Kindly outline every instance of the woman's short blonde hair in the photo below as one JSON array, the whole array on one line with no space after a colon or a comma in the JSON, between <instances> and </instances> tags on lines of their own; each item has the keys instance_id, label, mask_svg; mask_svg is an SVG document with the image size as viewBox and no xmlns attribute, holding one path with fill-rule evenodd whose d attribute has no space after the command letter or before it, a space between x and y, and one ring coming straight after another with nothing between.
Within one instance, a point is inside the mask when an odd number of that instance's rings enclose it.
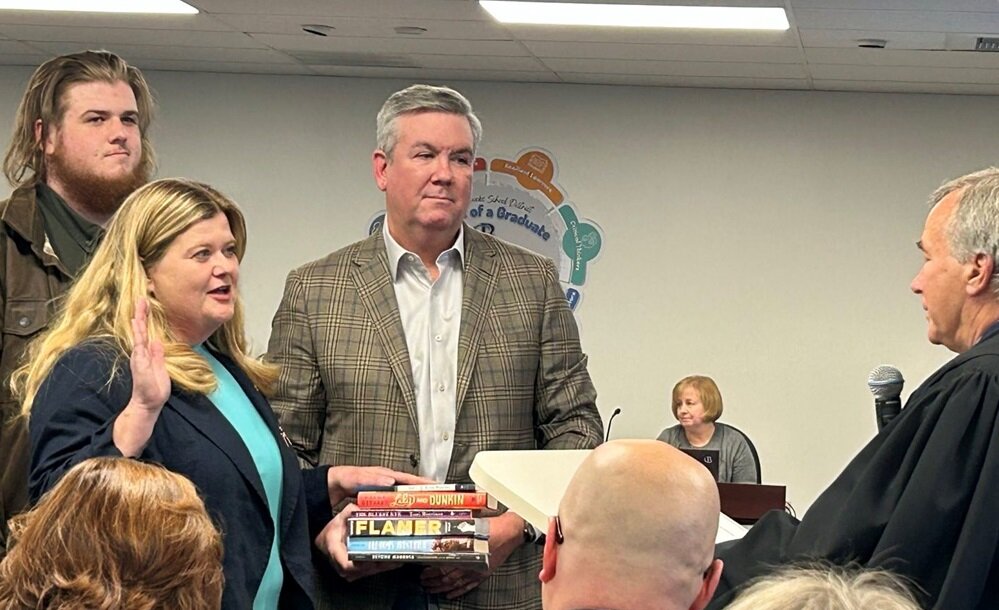
<instances>
[{"instance_id":1,"label":"woman's short blonde hair","mask_svg":"<svg viewBox=\"0 0 999 610\"><path fill-rule=\"evenodd\" d=\"M205 395L216 387L216 381L208 362L187 344L178 340L169 325L164 307L149 290L148 271L161 260L172 241L196 223L224 213L235 240L237 258L242 261L246 246L246 228L243 215L235 203L207 184L173 177L148 183L130 195L115 215L92 260L68 292L61 308L50 328L29 344L26 364L13 373L11 386L21 403L23 414L29 415L36 392L62 354L85 340L101 340L117 351L119 366L126 365L133 346L131 323L139 297L149 300L148 330L150 338L163 341L167 371L175 387ZM220 326L206 342L212 348L230 357L263 392L269 392L277 378L277 368L250 357L247 352L242 301L238 288L235 293L235 312L232 318Z\"/></svg>"},{"instance_id":2,"label":"woman's short blonde hair","mask_svg":"<svg viewBox=\"0 0 999 610\"><path fill-rule=\"evenodd\" d=\"M830 566L811 566L807 567L793 567L755 581L728 606L725 610L919 610L920 606L906 582L893 573L881 570L868 570Z\"/></svg>"},{"instance_id":3,"label":"woman's short blonde hair","mask_svg":"<svg viewBox=\"0 0 999 610\"><path fill-rule=\"evenodd\" d=\"M694 375L681 379L674 387L672 393L672 414L678 419L677 411L682 401L682 392L688 387L697 391L704 409L705 422L713 422L720 418L724 409L721 395L717 385L712 378L706 376Z\"/></svg>"},{"instance_id":4,"label":"woman's short blonde hair","mask_svg":"<svg viewBox=\"0 0 999 610\"><path fill-rule=\"evenodd\" d=\"M161 608L176 610L216 610L220 607L223 585L221 536L208 516L193 484L182 476L155 465L123 458L91 458L70 469L57 485L45 494L34 509L11 520L11 551L0 566L0 610L77 610L82 608L108 610L151 610Z\"/></svg>"}]
</instances>

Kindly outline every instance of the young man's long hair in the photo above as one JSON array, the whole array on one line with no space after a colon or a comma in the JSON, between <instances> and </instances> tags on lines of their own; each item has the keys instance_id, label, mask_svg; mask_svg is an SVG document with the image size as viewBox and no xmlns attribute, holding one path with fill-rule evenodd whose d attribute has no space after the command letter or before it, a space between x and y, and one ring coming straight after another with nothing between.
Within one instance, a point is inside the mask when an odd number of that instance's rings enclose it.
<instances>
[{"instance_id":1,"label":"young man's long hair","mask_svg":"<svg viewBox=\"0 0 999 610\"><path fill-rule=\"evenodd\" d=\"M154 103L152 94L141 72L114 54L107 51L85 51L59 56L47 61L37 68L30 80L19 105L14 131L3 164L4 173L12 186L19 187L45 182L47 174L43 145L35 138L35 123L40 120L42 125L41 142L44 142L50 130L60 125L65 113L65 94L71 86L82 83L101 82L110 84L121 82L128 84L135 96L138 113L138 124L141 135L142 156L137 170L144 180L151 176L155 165L155 155L147 133L153 117Z\"/></svg>"}]
</instances>

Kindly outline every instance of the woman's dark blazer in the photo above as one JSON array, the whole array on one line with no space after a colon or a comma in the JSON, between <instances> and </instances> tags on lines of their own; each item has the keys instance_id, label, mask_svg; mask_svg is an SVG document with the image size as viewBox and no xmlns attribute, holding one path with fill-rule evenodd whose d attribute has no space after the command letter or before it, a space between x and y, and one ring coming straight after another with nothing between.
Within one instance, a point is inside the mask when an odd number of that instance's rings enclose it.
<instances>
[{"instance_id":1,"label":"woman's dark blazer","mask_svg":"<svg viewBox=\"0 0 999 610\"><path fill-rule=\"evenodd\" d=\"M273 526L260 477L241 437L207 397L174 388L155 425L151 439L139 459L161 464L191 480L198 487L210 515L223 532L225 585L222 609L250 609L268 560L273 534ZM29 490L33 502L54 485L70 467L90 457L121 455L112 440L113 422L132 396L129 360L108 342L88 341L68 351L57 362L40 387L33 404L29 424L32 448ZM280 517L281 537L280 555L285 572L280 608L313 608L311 540L331 516L326 480L327 468L303 470L284 440L268 402L239 367L226 356L214 353L221 363L230 371L277 439L283 462L283 480Z\"/></svg>"}]
</instances>

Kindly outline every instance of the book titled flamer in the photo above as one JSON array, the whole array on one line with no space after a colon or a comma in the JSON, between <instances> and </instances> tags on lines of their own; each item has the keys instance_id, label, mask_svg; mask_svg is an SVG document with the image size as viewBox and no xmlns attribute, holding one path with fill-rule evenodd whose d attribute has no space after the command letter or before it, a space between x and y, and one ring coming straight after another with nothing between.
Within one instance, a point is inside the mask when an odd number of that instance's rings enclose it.
<instances>
[{"instance_id":1,"label":"book titled flamer","mask_svg":"<svg viewBox=\"0 0 999 610\"><path fill-rule=\"evenodd\" d=\"M439 509L452 508L497 509L497 501L485 492L413 491L362 491L357 493L357 506L362 509L380 508L389 509Z\"/></svg>"},{"instance_id":2,"label":"book titled flamer","mask_svg":"<svg viewBox=\"0 0 999 610\"><path fill-rule=\"evenodd\" d=\"M349 536L390 537L438 536L458 536L488 538L488 521L469 517L465 518L385 518L378 514L373 518L358 517L351 515L348 519ZM390 513L397 511L384 511Z\"/></svg>"}]
</instances>

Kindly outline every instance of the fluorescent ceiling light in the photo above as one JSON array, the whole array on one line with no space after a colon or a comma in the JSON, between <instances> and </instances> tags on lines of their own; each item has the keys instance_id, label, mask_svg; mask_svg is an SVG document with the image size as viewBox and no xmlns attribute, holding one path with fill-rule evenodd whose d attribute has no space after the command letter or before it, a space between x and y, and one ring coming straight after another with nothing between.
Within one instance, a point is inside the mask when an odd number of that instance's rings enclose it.
<instances>
[{"instance_id":1,"label":"fluorescent ceiling light","mask_svg":"<svg viewBox=\"0 0 999 610\"><path fill-rule=\"evenodd\" d=\"M142 13L165 14L198 14L198 9L179 0L28 0L0 0L0 9L42 11L92 12L111 13Z\"/></svg>"},{"instance_id":2,"label":"fluorescent ceiling light","mask_svg":"<svg viewBox=\"0 0 999 610\"><path fill-rule=\"evenodd\" d=\"M546 2L491 0L480 0L480 5L502 23L562 25L685 28L784 30L790 29L784 8L703 6L676 6L621 4L596 4L572 2Z\"/></svg>"}]
</instances>

